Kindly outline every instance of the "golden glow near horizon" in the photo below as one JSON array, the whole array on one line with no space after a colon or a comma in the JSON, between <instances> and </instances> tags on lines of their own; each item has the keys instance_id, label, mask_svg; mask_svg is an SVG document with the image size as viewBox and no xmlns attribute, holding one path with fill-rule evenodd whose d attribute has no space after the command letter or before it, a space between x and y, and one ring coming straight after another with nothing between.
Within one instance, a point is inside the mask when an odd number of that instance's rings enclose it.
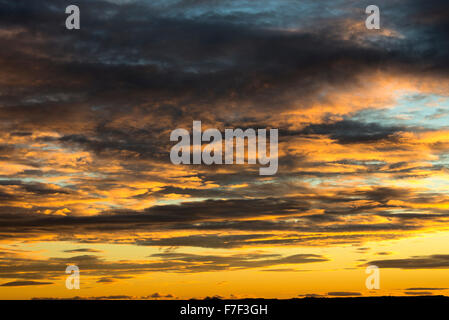
<instances>
[{"instance_id":1,"label":"golden glow near horizon","mask_svg":"<svg viewBox=\"0 0 449 320\"><path fill-rule=\"evenodd\" d=\"M387 20L381 30L366 30L361 20L365 8L339 8L335 2L325 1L329 9L322 13L314 1L304 1L298 9L288 1L263 1L249 5L237 0L219 4L172 3L162 10L159 5L135 1L125 4L112 1L102 3L110 12L99 19L98 7L81 6L81 30L58 30L59 17L52 5L32 6L1 4L17 20L4 19L0 33L0 75L0 299L62 298L185 299L218 296L225 298L291 298L309 296L449 295L449 94L448 35L442 30L449 11L432 9L404 0L384 8L385 19L415 19L411 29L404 29L404 21ZM279 130L279 168L274 176L259 176L259 165L175 165L170 162L170 132L177 128L191 128L194 120L202 121L203 128L275 128ZM73 263L80 268L80 289L67 290L65 268ZM367 265L380 267L380 289L370 291L365 285ZM20 18L27 9L35 13L32 26ZM220 23L209 20L220 15Z\"/></svg>"}]
</instances>

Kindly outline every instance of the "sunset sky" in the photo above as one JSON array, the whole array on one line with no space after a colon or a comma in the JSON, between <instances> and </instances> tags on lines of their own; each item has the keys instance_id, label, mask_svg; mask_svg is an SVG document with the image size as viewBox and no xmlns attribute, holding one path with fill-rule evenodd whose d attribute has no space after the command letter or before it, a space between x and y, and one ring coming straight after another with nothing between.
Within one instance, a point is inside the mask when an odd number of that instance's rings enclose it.
<instances>
[{"instance_id":1,"label":"sunset sky","mask_svg":"<svg viewBox=\"0 0 449 320\"><path fill-rule=\"evenodd\" d=\"M0 0L0 299L83 298L185 299L218 296L224 298L291 298L308 296L449 295L449 2L445 0L320 0ZM193 120L202 121L203 128L279 129L279 170L274 176L259 176L259 165L173 165L170 160L170 133L178 127L191 131ZM67 30L65 8L74 3L81 9L81 30ZM372 3L380 7L381 29L367 30L365 8ZM81 289L67 290L65 268L72 263L80 268ZM380 290L368 290L365 285L367 265L380 267Z\"/></svg>"}]
</instances>

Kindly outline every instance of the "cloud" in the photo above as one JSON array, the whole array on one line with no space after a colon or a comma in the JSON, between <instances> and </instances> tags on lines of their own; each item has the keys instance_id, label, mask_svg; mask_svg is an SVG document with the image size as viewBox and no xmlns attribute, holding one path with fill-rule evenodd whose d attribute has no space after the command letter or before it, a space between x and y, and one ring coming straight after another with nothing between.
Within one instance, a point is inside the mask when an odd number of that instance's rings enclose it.
<instances>
[{"instance_id":1,"label":"cloud","mask_svg":"<svg viewBox=\"0 0 449 320\"><path fill-rule=\"evenodd\" d=\"M62 252L69 253L98 253L103 251L95 249L89 248L78 248L80 249L75 249L65 250Z\"/></svg>"},{"instance_id":2,"label":"cloud","mask_svg":"<svg viewBox=\"0 0 449 320\"><path fill-rule=\"evenodd\" d=\"M47 297L33 297L32 300L149 300L161 298L166 299L176 299L175 295L170 294L166 294L160 295L159 293L155 293L147 296L140 296L120 295L98 296L76 296L69 298Z\"/></svg>"},{"instance_id":3,"label":"cloud","mask_svg":"<svg viewBox=\"0 0 449 320\"><path fill-rule=\"evenodd\" d=\"M389 268L412 269L445 269L449 268L449 255L435 254L436 255L422 256L417 256L409 258L402 259L380 260L371 261L366 265L375 265L381 268Z\"/></svg>"},{"instance_id":4,"label":"cloud","mask_svg":"<svg viewBox=\"0 0 449 320\"><path fill-rule=\"evenodd\" d=\"M376 255L391 255L392 253L393 252L388 252L382 251L384 252L376 252Z\"/></svg>"},{"instance_id":5,"label":"cloud","mask_svg":"<svg viewBox=\"0 0 449 320\"><path fill-rule=\"evenodd\" d=\"M342 297L355 296L361 296L361 293L357 292L328 292L327 295L330 296Z\"/></svg>"},{"instance_id":6,"label":"cloud","mask_svg":"<svg viewBox=\"0 0 449 320\"><path fill-rule=\"evenodd\" d=\"M412 288L408 288L404 290L409 291L425 291L442 290L446 290L449 288L433 288L419 287L416 287Z\"/></svg>"},{"instance_id":7,"label":"cloud","mask_svg":"<svg viewBox=\"0 0 449 320\"><path fill-rule=\"evenodd\" d=\"M269 234L251 234L229 235L210 234L212 235L195 235L179 237L168 237L160 239L145 239L137 240L135 244L145 246L172 246L176 247L183 246L188 246L210 248L230 248L242 246L246 244L250 245L258 243L260 240L262 243L264 238L274 236ZM264 241L270 242L270 240L266 240Z\"/></svg>"},{"instance_id":8,"label":"cloud","mask_svg":"<svg viewBox=\"0 0 449 320\"><path fill-rule=\"evenodd\" d=\"M34 286L47 285L54 284L51 282L47 282L29 281L11 281L13 282L9 282L1 284L0 286L5 287L9 287L26 286Z\"/></svg>"},{"instance_id":9,"label":"cloud","mask_svg":"<svg viewBox=\"0 0 449 320\"><path fill-rule=\"evenodd\" d=\"M109 278L102 278L96 281L98 283L111 283L115 282L115 279Z\"/></svg>"},{"instance_id":10,"label":"cloud","mask_svg":"<svg viewBox=\"0 0 449 320\"><path fill-rule=\"evenodd\" d=\"M167 298L165 299L169 298L173 298L175 297L171 294L159 294L160 293L157 293L157 292L147 296L141 297L143 299L156 299Z\"/></svg>"},{"instance_id":11,"label":"cloud","mask_svg":"<svg viewBox=\"0 0 449 320\"><path fill-rule=\"evenodd\" d=\"M271 266L287 264L300 264L318 262L325 262L329 260L321 255L307 254L299 254L282 257L276 254L248 254L242 255L238 254L230 256L218 256L208 255L204 256L191 254L175 253L162 253L158 254L154 254L150 257L156 257L161 258L165 261L170 262L170 261L179 263L180 261L184 264L196 263L190 266L191 270L200 272L204 271L236 269L261 268ZM195 264L202 262L204 264ZM181 268L180 272L184 272Z\"/></svg>"},{"instance_id":12,"label":"cloud","mask_svg":"<svg viewBox=\"0 0 449 320\"><path fill-rule=\"evenodd\" d=\"M310 293L312 294L302 294L298 295L298 297L305 298L322 298L326 297L326 295L316 294Z\"/></svg>"},{"instance_id":13,"label":"cloud","mask_svg":"<svg viewBox=\"0 0 449 320\"><path fill-rule=\"evenodd\" d=\"M411 295L424 296L433 295L433 293L428 291L414 291L408 292L410 291L406 291L403 293L407 295Z\"/></svg>"},{"instance_id":14,"label":"cloud","mask_svg":"<svg viewBox=\"0 0 449 320\"><path fill-rule=\"evenodd\" d=\"M291 268L280 268L278 269L268 269L262 270L260 271L267 272L305 272L310 270L299 270Z\"/></svg>"},{"instance_id":15,"label":"cloud","mask_svg":"<svg viewBox=\"0 0 449 320\"><path fill-rule=\"evenodd\" d=\"M134 243L151 246L183 246L235 247L246 244L293 243L302 242L306 239L300 237L301 233L325 232L330 236L343 239L338 233L353 232L353 234L345 236L348 240L352 237L357 237L357 232L369 231L388 232L417 230L430 223L437 225L447 220L449 214L443 209L439 209L435 204L446 201L446 197L438 194L422 194L412 189L384 187L375 187L360 189L339 190L327 195L322 195L319 190L308 189L307 194L290 197L242 199L187 201L174 205L155 205L139 211L120 209L87 216L70 214L70 209L64 212L53 207L30 208L0 207L0 229L4 237L8 237L8 231L13 230L16 237L21 233L25 236L35 233L51 233L63 237L66 232L78 234L95 233L99 236L103 233L111 232L117 233L140 229L148 231L170 230L211 231L223 230L261 232L248 234L230 235L208 234L195 234L179 237L140 237ZM296 233L282 239L273 239L273 230ZM62 214L37 214L36 211L45 212L58 212ZM318 214L314 211L317 206L325 211ZM401 208L403 213L394 213ZM368 217L364 212L371 212ZM410 214L406 210L415 211Z\"/></svg>"},{"instance_id":16,"label":"cloud","mask_svg":"<svg viewBox=\"0 0 449 320\"><path fill-rule=\"evenodd\" d=\"M17 258L12 260L0 259L0 278L16 278L27 279L32 278L59 279L64 275L63 271L67 265L76 264L85 276L103 276L96 282L101 283L109 283L121 279L128 279L137 274L156 272L185 273L194 273L233 270L241 270L262 268L280 265L295 265L330 261L325 256L311 254L299 254L284 256L279 254L261 253L254 253L222 255L207 255L183 253L164 252L150 255L146 260L131 260L111 261L91 255L83 255L66 258L51 258L44 260ZM46 284L42 282L28 281L20 281L21 285Z\"/></svg>"},{"instance_id":17,"label":"cloud","mask_svg":"<svg viewBox=\"0 0 449 320\"><path fill-rule=\"evenodd\" d=\"M126 279L130 279L134 278L132 276L120 275L112 275L114 276L110 276L102 277L95 282L97 283L101 283L108 284L116 282L118 280Z\"/></svg>"},{"instance_id":18,"label":"cloud","mask_svg":"<svg viewBox=\"0 0 449 320\"><path fill-rule=\"evenodd\" d=\"M387 127L377 123L364 123L351 120L344 120L332 123L312 124L304 128L299 134L308 135L327 135L332 139L337 140L340 144L353 143L369 143L376 142L380 140L394 139L394 133L404 130L404 128L396 127Z\"/></svg>"},{"instance_id":19,"label":"cloud","mask_svg":"<svg viewBox=\"0 0 449 320\"><path fill-rule=\"evenodd\" d=\"M86 297L80 296L76 296L68 298L50 297L34 297L30 299L33 300L134 300L138 298L138 297L126 295L111 295L107 296L84 296Z\"/></svg>"}]
</instances>

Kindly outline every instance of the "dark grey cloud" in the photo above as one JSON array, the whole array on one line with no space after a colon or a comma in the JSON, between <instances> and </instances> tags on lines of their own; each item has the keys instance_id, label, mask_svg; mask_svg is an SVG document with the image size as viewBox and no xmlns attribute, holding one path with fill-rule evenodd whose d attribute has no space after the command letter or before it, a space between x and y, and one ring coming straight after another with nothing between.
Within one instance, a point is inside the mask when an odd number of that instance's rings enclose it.
<instances>
[{"instance_id":1,"label":"dark grey cloud","mask_svg":"<svg viewBox=\"0 0 449 320\"><path fill-rule=\"evenodd\" d=\"M375 265L381 268L389 268L412 269L445 269L449 268L449 255L439 254L424 256L416 256L409 258L400 259L378 260L371 261L366 265Z\"/></svg>"},{"instance_id":2,"label":"dark grey cloud","mask_svg":"<svg viewBox=\"0 0 449 320\"><path fill-rule=\"evenodd\" d=\"M90 248L80 248L78 249L65 250L62 252L69 253L98 253L103 251L99 250L98 250Z\"/></svg>"},{"instance_id":3,"label":"dark grey cloud","mask_svg":"<svg viewBox=\"0 0 449 320\"><path fill-rule=\"evenodd\" d=\"M102 283L107 284L117 282L118 280L122 280L131 279L134 277L127 275L113 275L111 276L107 276L99 278L96 282L97 283Z\"/></svg>"},{"instance_id":4,"label":"dark grey cloud","mask_svg":"<svg viewBox=\"0 0 449 320\"><path fill-rule=\"evenodd\" d=\"M267 272L305 272L310 270L299 270L291 268L280 268L278 269L270 269L262 270L260 271Z\"/></svg>"},{"instance_id":5,"label":"dark grey cloud","mask_svg":"<svg viewBox=\"0 0 449 320\"><path fill-rule=\"evenodd\" d=\"M47 285L54 284L51 282L47 282L29 281L11 281L13 282L9 282L1 284L0 286L5 287L10 287L27 286L34 286Z\"/></svg>"},{"instance_id":6,"label":"dark grey cloud","mask_svg":"<svg viewBox=\"0 0 449 320\"><path fill-rule=\"evenodd\" d=\"M173 298L175 297L171 294L160 294L157 292L155 293L154 293L150 295L149 295L141 298L144 299L152 299L169 298Z\"/></svg>"},{"instance_id":7,"label":"dark grey cloud","mask_svg":"<svg viewBox=\"0 0 449 320\"><path fill-rule=\"evenodd\" d=\"M328 292L327 295L330 296L340 297L357 296L361 296L361 293L357 292Z\"/></svg>"},{"instance_id":8,"label":"dark grey cloud","mask_svg":"<svg viewBox=\"0 0 449 320\"><path fill-rule=\"evenodd\" d=\"M248 245L255 245L265 243L271 243L268 241L259 240L275 235L271 234L253 234L231 235L218 235L195 235L179 237L172 237L160 239L140 239L135 242L137 245L148 246L170 246L168 247L188 246L210 248L230 248Z\"/></svg>"},{"instance_id":9,"label":"dark grey cloud","mask_svg":"<svg viewBox=\"0 0 449 320\"><path fill-rule=\"evenodd\" d=\"M428 291L404 291L404 294L409 295L424 296L433 295L433 293Z\"/></svg>"},{"instance_id":10,"label":"dark grey cloud","mask_svg":"<svg viewBox=\"0 0 449 320\"><path fill-rule=\"evenodd\" d=\"M40 183L26 183L19 180L0 180L0 186L19 186L25 192L33 194L40 196L52 195L57 194L68 194L72 192L69 190L54 186L52 189L48 184Z\"/></svg>"},{"instance_id":11,"label":"dark grey cloud","mask_svg":"<svg viewBox=\"0 0 449 320\"><path fill-rule=\"evenodd\" d=\"M416 287L412 288L407 288L404 290L411 291L427 291L442 290L446 290L449 288L429 288L423 287L425 288L421 287Z\"/></svg>"},{"instance_id":12,"label":"dark grey cloud","mask_svg":"<svg viewBox=\"0 0 449 320\"><path fill-rule=\"evenodd\" d=\"M368 143L377 142L380 140L394 140L394 134L405 130L405 128L394 126L385 126L378 123L364 123L352 120L343 120L337 122L317 124L311 124L301 130L298 134L303 135L326 135L333 139L337 140L340 144L355 143Z\"/></svg>"},{"instance_id":13,"label":"dark grey cloud","mask_svg":"<svg viewBox=\"0 0 449 320\"><path fill-rule=\"evenodd\" d=\"M115 279L109 278L102 278L98 280L97 279L96 283L111 283L115 282Z\"/></svg>"}]
</instances>

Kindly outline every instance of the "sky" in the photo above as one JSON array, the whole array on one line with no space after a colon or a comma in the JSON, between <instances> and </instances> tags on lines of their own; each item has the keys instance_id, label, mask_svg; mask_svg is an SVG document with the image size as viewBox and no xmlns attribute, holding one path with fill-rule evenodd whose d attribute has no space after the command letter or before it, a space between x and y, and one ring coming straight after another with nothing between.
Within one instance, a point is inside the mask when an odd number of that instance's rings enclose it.
<instances>
[{"instance_id":1,"label":"sky","mask_svg":"<svg viewBox=\"0 0 449 320\"><path fill-rule=\"evenodd\" d=\"M0 227L0 299L66 298L109 299L277 298L401 295L449 295L449 3L445 0L320 1L308 0L159 0L76 0L0 0ZM174 165L170 160L170 133L179 127L191 131L193 120L202 121L203 128L274 128L279 130L279 169L274 176L260 176L259 165ZM81 11L81 30L67 30L65 7L75 3ZM365 8L372 3L380 7L381 29L367 30ZM365 286L367 265L379 266L381 288L372 291ZM80 270L80 290L66 288L66 266L75 264Z\"/></svg>"}]
</instances>

